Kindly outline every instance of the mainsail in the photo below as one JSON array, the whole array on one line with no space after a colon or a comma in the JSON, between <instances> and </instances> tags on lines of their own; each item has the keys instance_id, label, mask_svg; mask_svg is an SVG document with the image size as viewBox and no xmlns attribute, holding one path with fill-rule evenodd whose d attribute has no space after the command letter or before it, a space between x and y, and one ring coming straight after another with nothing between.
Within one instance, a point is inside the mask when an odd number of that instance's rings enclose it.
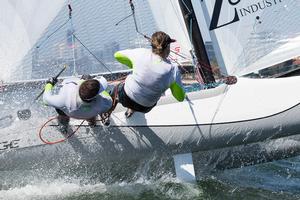
<instances>
[{"instance_id":1,"label":"mainsail","mask_svg":"<svg viewBox=\"0 0 300 200\"><path fill-rule=\"evenodd\" d=\"M216 53L218 61L225 73L237 75L244 75L294 58L300 55L300 27L298 21L300 18L300 1L296 0L262 0L258 1L250 0L246 1L236 0L203 0L205 1L192 0L194 7L199 7L200 3L204 14L198 17L205 18Z\"/></svg>"},{"instance_id":2,"label":"mainsail","mask_svg":"<svg viewBox=\"0 0 300 200\"><path fill-rule=\"evenodd\" d=\"M21 0L15 1L5 0L1 0L0 7L0 61L1 71L0 80L8 81L16 79L16 76L21 75L25 78L30 76L31 69L27 70L22 70L21 62L24 57L41 36L42 34L49 24L55 17L64 4L65 0ZM25 71L29 74L24 73Z\"/></svg>"},{"instance_id":3,"label":"mainsail","mask_svg":"<svg viewBox=\"0 0 300 200\"><path fill-rule=\"evenodd\" d=\"M192 48L191 41L190 43L189 37L182 14L178 1L166 0L162 1L156 0L148 0L156 23L159 30L163 31L169 34L169 35L177 40L177 42L171 44L171 49L176 52L184 55L184 58L179 56L174 55L178 61L183 64L187 63L191 64L191 56L190 52Z\"/></svg>"},{"instance_id":4,"label":"mainsail","mask_svg":"<svg viewBox=\"0 0 300 200\"><path fill-rule=\"evenodd\" d=\"M135 23L132 15L132 9L127 0L108 1L88 0L90 1L80 0L75 1L55 0L17 0L13 1L5 0L0 2L1 8L0 21L1 25L0 32L1 40L0 63L5 72L0 76L0 80L7 82L14 81L21 81L31 79L47 78L53 75L53 71L57 71L63 65L69 66L63 75L66 76L77 74L107 72L107 69L96 60L99 59L109 67L111 71L122 70L126 68L115 62L113 53L121 49L143 47L149 47L149 41L141 36L136 30L137 29L142 33L150 37L153 32L161 30L168 33L178 41L171 46L173 51L181 55L172 54L172 59L182 65L191 64L191 58L190 54L191 46L180 9L177 1L165 1L159 2L158 0L136 1L132 1L135 8ZM72 6L72 19L68 21L69 20L67 3ZM71 39L74 33L76 36L75 40ZM92 52L97 58L97 59L89 53Z\"/></svg>"}]
</instances>

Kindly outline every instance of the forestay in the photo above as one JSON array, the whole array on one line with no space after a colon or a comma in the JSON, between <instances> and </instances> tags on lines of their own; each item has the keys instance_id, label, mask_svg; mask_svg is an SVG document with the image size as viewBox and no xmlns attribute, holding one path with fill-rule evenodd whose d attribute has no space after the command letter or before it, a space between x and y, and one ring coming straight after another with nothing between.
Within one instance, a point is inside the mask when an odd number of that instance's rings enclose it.
<instances>
[{"instance_id":1,"label":"forestay","mask_svg":"<svg viewBox=\"0 0 300 200\"><path fill-rule=\"evenodd\" d=\"M55 17L65 4L65 0L19 0L15 1L7 0L0 0L0 42L1 46L0 51L0 64L2 73L0 75L0 80L8 81L16 79L15 76L22 74L25 78L30 76L31 70L26 70L27 74L23 72L18 67L28 52L35 44L49 24Z\"/></svg>"},{"instance_id":2,"label":"forestay","mask_svg":"<svg viewBox=\"0 0 300 200\"><path fill-rule=\"evenodd\" d=\"M197 17L203 17L207 21L206 25L209 30L219 64L225 73L237 75L244 75L282 62L291 59L300 55L300 26L299 22L300 16L300 1L296 0L249 0L245 1L237 0L206 0L202 1L196 0L192 0L194 7L198 9L201 3L203 14L196 11Z\"/></svg>"}]
</instances>

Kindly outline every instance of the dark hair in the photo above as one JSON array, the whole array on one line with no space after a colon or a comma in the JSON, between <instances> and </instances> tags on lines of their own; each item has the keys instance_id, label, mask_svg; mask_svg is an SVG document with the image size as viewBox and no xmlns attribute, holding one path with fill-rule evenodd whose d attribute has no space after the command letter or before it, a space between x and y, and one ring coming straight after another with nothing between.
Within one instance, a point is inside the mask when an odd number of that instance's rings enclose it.
<instances>
[{"instance_id":1,"label":"dark hair","mask_svg":"<svg viewBox=\"0 0 300 200\"><path fill-rule=\"evenodd\" d=\"M85 81L80 85L79 90L79 94L80 98L84 101L88 101L94 97L99 93L100 85L99 81L94 79L90 79Z\"/></svg>"},{"instance_id":2,"label":"dark hair","mask_svg":"<svg viewBox=\"0 0 300 200\"><path fill-rule=\"evenodd\" d=\"M164 51L166 48L170 43L175 42L175 40L171 39L169 35L164 32L160 31L153 33L151 39L152 52L158 55L162 55Z\"/></svg>"}]
</instances>

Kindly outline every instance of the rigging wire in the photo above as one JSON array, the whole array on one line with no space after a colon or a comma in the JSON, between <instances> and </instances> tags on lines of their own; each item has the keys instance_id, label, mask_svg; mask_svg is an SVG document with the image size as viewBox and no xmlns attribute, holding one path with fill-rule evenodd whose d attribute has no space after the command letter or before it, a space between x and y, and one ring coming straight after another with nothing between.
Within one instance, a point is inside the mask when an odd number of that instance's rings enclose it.
<instances>
[{"instance_id":1,"label":"rigging wire","mask_svg":"<svg viewBox=\"0 0 300 200\"><path fill-rule=\"evenodd\" d=\"M131 14L125 17L116 23L115 26L118 26L119 24L127 19L133 15L132 12Z\"/></svg>"},{"instance_id":2,"label":"rigging wire","mask_svg":"<svg viewBox=\"0 0 300 200\"><path fill-rule=\"evenodd\" d=\"M67 24L72 18L72 12L71 1L69 1L68 5L69 17L67 21L62 24L50 34L44 39L46 40L43 40L40 44L35 47L38 48L39 48L47 41L57 32Z\"/></svg>"},{"instance_id":3,"label":"rigging wire","mask_svg":"<svg viewBox=\"0 0 300 200\"><path fill-rule=\"evenodd\" d=\"M105 69L109 71L112 74L113 73L106 64L97 57L85 44L84 46L84 43L75 35L74 30L72 34L72 42L74 46L73 49L74 66L74 71L77 76L77 74L75 70L75 39L92 55L101 65L105 67ZM71 0L69 0L68 9L69 7L69 18L71 21L71 23L72 31L73 29L72 17L72 13Z\"/></svg>"},{"instance_id":4,"label":"rigging wire","mask_svg":"<svg viewBox=\"0 0 300 200\"><path fill-rule=\"evenodd\" d=\"M213 73L213 72L210 66L204 63L197 60L195 62L196 58L194 54L195 53L191 53L193 60L194 64L196 67L196 76L197 76L196 80L201 84L205 84L201 75L203 72L202 67L205 68ZM133 16L134 23L136 32L141 35L151 43L151 38L145 34L139 31L137 24L136 16L135 7L133 3L133 0L129 0L129 3L131 10L132 13L119 21L119 22L115 24L116 26L120 24L120 23L124 21L131 16ZM170 48L170 52L184 59L188 60L189 59L185 56L171 49ZM193 22L191 17L190 19L190 27L189 29L190 33L190 37L192 41L192 24ZM183 3L186 8L189 12L190 13L192 12L188 7L184 1L185 0L182 0ZM180 62L179 64L176 60L169 57L171 60L175 62L180 66Z\"/></svg>"},{"instance_id":5,"label":"rigging wire","mask_svg":"<svg viewBox=\"0 0 300 200\"><path fill-rule=\"evenodd\" d=\"M72 45L73 61L73 76L77 76L78 75L76 71L76 65L75 50L75 43L74 34L75 30L73 26L72 13L71 0L70 0L68 4L69 13L70 25L72 33L71 38L72 36L71 40L72 38Z\"/></svg>"},{"instance_id":6,"label":"rigging wire","mask_svg":"<svg viewBox=\"0 0 300 200\"><path fill-rule=\"evenodd\" d=\"M135 12L135 7L133 3L133 0L129 0L130 8L131 6L132 14L133 18L135 27L137 33L141 35L148 40L151 41L151 38L148 36L140 32L138 28L137 23Z\"/></svg>"},{"instance_id":7,"label":"rigging wire","mask_svg":"<svg viewBox=\"0 0 300 200\"><path fill-rule=\"evenodd\" d=\"M84 45L82 41L73 33L74 38L89 52L94 58L108 70L111 74L113 73L106 64L102 61L93 53L92 52L86 45Z\"/></svg>"},{"instance_id":8,"label":"rigging wire","mask_svg":"<svg viewBox=\"0 0 300 200\"><path fill-rule=\"evenodd\" d=\"M36 48L40 48L42 46L56 33L65 26L66 26L69 21L71 22L71 26L72 36L71 34L72 39L73 53L73 58L74 66L73 75L77 75L76 69L75 50L75 39L94 57L100 64L104 66L106 70L108 70L111 74L113 73L106 64L102 61L96 56L92 52L75 34L74 32L72 19L73 15L73 10L71 4L71 0L69 0L67 5L68 9L68 19L56 29L43 40L40 44L36 46Z\"/></svg>"},{"instance_id":9,"label":"rigging wire","mask_svg":"<svg viewBox=\"0 0 300 200\"><path fill-rule=\"evenodd\" d=\"M40 44L35 47L38 48L39 48L47 41L57 32L67 24L70 20L70 17L67 21L62 24L55 30L44 39Z\"/></svg>"},{"instance_id":10,"label":"rigging wire","mask_svg":"<svg viewBox=\"0 0 300 200\"><path fill-rule=\"evenodd\" d=\"M134 23L136 32L142 36L146 39L151 43L151 38L145 34L143 34L143 33L139 31L137 24L137 22L135 12L135 7L133 3L133 0L129 0L129 2L132 13L119 21L119 22L115 24L116 26L120 24L120 22L126 21L124 20L128 18L131 16L133 16ZM179 53L171 49L170 52L184 59L188 60L188 58L182 54Z\"/></svg>"}]
</instances>

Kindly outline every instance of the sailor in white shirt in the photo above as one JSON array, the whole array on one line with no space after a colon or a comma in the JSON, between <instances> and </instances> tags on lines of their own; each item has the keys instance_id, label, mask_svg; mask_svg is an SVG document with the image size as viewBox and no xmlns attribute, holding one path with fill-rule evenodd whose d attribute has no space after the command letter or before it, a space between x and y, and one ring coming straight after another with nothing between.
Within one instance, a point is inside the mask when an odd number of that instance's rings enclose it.
<instances>
[{"instance_id":1,"label":"sailor in white shirt","mask_svg":"<svg viewBox=\"0 0 300 200\"><path fill-rule=\"evenodd\" d=\"M50 81L45 85L45 91L43 96L43 100L46 105L54 107L59 114L58 118L59 122L64 125L68 124L70 117L78 119L86 119L90 125L95 125L97 116L108 111L112 106L112 100L109 94L105 90L107 86L107 82L105 78L101 77L100 79L92 79L84 80L77 78L72 78L66 79L62 82L62 86L57 94L53 94L52 91L54 83Z\"/></svg>"},{"instance_id":2,"label":"sailor in white shirt","mask_svg":"<svg viewBox=\"0 0 300 200\"><path fill-rule=\"evenodd\" d=\"M151 38L151 43L152 49L141 48L121 51L116 52L114 56L121 63L126 65L134 71L126 78L125 83L118 87L118 100L123 106L129 108L125 114L128 118L135 111L146 113L150 111L154 107L161 96L169 87L173 95L178 101L183 101L185 98L185 93L181 81L181 75L177 66L170 62L168 58L170 51L170 43L175 42L170 36L163 32L155 32Z\"/></svg>"}]
</instances>

